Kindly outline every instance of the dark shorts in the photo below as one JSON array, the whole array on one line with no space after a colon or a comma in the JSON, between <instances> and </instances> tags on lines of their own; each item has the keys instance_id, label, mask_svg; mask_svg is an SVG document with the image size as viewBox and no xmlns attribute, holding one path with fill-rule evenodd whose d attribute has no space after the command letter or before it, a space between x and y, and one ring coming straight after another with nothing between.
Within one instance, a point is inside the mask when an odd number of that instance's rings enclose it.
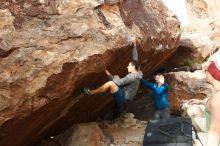
<instances>
[{"instance_id":1,"label":"dark shorts","mask_svg":"<svg viewBox=\"0 0 220 146\"><path fill-rule=\"evenodd\" d=\"M126 103L126 98L125 91L123 87L119 87L117 92L116 92L113 94L114 98L118 105L122 105L122 104Z\"/></svg>"}]
</instances>

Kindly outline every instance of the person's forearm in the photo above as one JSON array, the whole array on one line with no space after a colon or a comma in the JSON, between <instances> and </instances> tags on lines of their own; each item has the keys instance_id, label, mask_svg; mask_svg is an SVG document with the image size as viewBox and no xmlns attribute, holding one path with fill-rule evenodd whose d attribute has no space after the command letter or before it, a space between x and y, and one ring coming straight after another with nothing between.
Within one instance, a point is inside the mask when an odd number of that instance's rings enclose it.
<instances>
[{"instance_id":1,"label":"person's forearm","mask_svg":"<svg viewBox=\"0 0 220 146\"><path fill-rule=\"evenodd\" d=\"M138 55L136 43L135 41L132 51L132 60L138 61Z\"/></svg>"},{"instance_id":2,"label":"person's forearm","mask_svg":"<svg viewBox=\"0 0 220 146\"><path fill-rule=\"evenodd\" d=\"M140 80L142 84L146 87L150 89L152 89L152 83L148 82L150 81L144 80L143 78Z\"/></svg>"},{"instance_id":3,"label":"person's forearm","mask_svg":"<svg viewBox=\"0 0 220 146\"><path fill-rule=\"evenodd\" d=\"M111 75L108 75L109 80L112 81L114 77L110 74Z\"/></svg>"}]
</instances>

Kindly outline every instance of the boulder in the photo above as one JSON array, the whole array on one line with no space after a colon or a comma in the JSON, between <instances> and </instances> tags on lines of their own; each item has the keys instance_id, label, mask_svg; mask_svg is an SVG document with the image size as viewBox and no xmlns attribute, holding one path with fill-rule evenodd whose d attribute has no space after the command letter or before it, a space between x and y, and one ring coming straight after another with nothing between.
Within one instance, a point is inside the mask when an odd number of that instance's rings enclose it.
<instances>
[{"instance_id":1,"label":"boulder","mask_svg":"<svg viewBox=\"0 0 220 146\"><path fill-rule=\"evenodd\" d=\"M193 104L194 105L189 104L189 103L186 99L184 102L184 99L181 103L181 109L183 112L182 111L181 116L189 118L191 118L193 126L196 128L197 132L206 132L206 125L205 110L204 112L205 108L205 105L201 105Z\"/></svg>"},{"instance_id":2,"label":"boulder","mask_svg":"<svg viewBox=\"0 0 220 146\"><path fill-rule=\"evenodd\" d=\"M181 116L189 118L191 118L193 126L194 126L198 135L198 139L196 136L196 134L194 130L193 131L193 138L194 142L193 146L201 146L205 144L206 140L206 120L204 111L205 107L204 105L200 105L194 104L193 105L189 104L188 100L185 100L181 102L181 109L182 111Z\"/></svg>"},{"instance_id":3,"label":"boulder","mask_svg":"<svg viewBox=\"0 0 220 146\"><path fill-rule=\"evenodd\" d=\"M185 66L189 67L192 70L197 70L202 69L202 64L206 59L208 57L215 51L215 45L213 41L210 38L209 34L206 32L195 32L191 33L185 33L181 35L180 41L180 45L174 55L166 62L165 66L168 68L179 68Z\"/></svg>"},{"instance_id":4,"label":"boulder","mask_svg":"<svg viewBox=\"0 0 220 146\"><path fill-rule=\"evenodd\" d=\"M212 96L214 92L213 86L207 83L206 75L205 75L204 71L200 70L193 72L178 71L180 72L171 72L166 74L167 83L170 85L170 89L169 98L171 105L171 109L172 113L179 114L180 114L180 104L182 100L188 100L193 98L202 99L206 98L207 97L212 97Z\"/></svg>"},{"instance_id":5,"label":"boulder","mask_svg":"<svg viewBox=\"0 0 220 146\"><path fill-rule=\"evenodd\" d=\"M17 146L32 145L42 138L55 133L59 133L65 130L75 123L92 121L105 113L106 110L113 107L115 103L112 96L100 97L99 95L88 97L83 95L81 89L85 86L96 88L108 80L104 72L105 68L109 69L111 73L117 74L121 77L126 74L126 67L131 59L131 50L132 46L128 40L128 36L133 36L141 38L141 42L138 48L139 58L143 71L146 76L158 69L173 53L179 45L179 29L180 25L175 15L166 8L161 1L157 0L143 1L145 0L137 0L117 2L110 5L106 4L101 4L96 0L79 0L75 1L59 0L37 0L9 1L4 0L0 2L0 84L0 124L0 145L9 146Z\"/></svg>"},{"instance_id":6,"label":"boulder","mask_svg":"<svg viewBox=\"0 0 220 146\"><path fill-rule=\"evenodd\" d=\"M109 144L108 139L106 138L97 124L98 123L88 123L84 124L78 124L73 126L66 131L60 135L55 137L53 136L50 137L50 140L44 141L43 141L39 144L37 146L78 146L108 146Z\"/></svg>"},{"instance_id":7,"label":"boulder","mask_svg":"<svg viewBox=\"0 0 220 146\"><path fill-rule=\"evenodd\" d=\"M36 146L94 146L121 146L119 145L128 146L139 146L143 145L144 130L146 126L146 122L135 119L133 114L132 113L128 113L118 118L113 121L106 121L89 123L77 124L73 126L67 130L63 133L54 137L55 136L53 136L48 139L42 141Z\"/></svg>"},{"instance_id":8,"label":"boulder","mask_svg":"<svg viewBox=\"0 0 220 146\"><path fill-rule=\"evenodd\" d=\"M173 8L179 19L182 20L181 25L181 34L180 46L177 50L173 57L169 59L165 66L170 68L184 66L189 66L193 70L197 70L201 67L201 63L214 52L220 47L220 15L219 11L220 7L220 1L216 0L182 0L182 5L171 7L172 2L166 4L170 7ZM162 0L168 2L170 0Z\"/></svg>"}]
</instances>

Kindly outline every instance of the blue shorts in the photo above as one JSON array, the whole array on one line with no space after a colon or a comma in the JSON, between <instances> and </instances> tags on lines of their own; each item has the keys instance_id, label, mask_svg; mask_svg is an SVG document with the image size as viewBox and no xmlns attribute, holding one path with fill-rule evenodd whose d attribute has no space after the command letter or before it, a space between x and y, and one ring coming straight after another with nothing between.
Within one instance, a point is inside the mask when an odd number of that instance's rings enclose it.
<instances>
[{"instance_id":1,"label":"blue shorts","mask_svg":"<svg viewBox=\"0 0 220 146\"><path fill-rule=\"evenodd\" d=\"M126 99L125 91L123 87L119 87L117 92L116 92L113 94L114 98L116 101L118 105L122 105L122 104L126 103L127 100Z\"/></svg>"}]
</instances>

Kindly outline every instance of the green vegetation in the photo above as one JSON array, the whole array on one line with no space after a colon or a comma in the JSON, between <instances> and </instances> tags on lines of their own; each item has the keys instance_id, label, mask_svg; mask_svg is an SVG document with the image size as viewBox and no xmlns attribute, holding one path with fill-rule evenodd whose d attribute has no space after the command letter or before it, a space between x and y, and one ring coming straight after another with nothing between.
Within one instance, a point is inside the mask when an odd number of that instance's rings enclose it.
<instances>
[{"instance_id":1,"label":"green vegetation","mask_svg":"<svg viewBox=\"0 0 220 146\"><path fill-rule=\"evenodd\" d=\"M194 62L191 58L186 58L184 61L184 66L187 66L191 68L193 66Z\"/></svg>"}]
</instances>

